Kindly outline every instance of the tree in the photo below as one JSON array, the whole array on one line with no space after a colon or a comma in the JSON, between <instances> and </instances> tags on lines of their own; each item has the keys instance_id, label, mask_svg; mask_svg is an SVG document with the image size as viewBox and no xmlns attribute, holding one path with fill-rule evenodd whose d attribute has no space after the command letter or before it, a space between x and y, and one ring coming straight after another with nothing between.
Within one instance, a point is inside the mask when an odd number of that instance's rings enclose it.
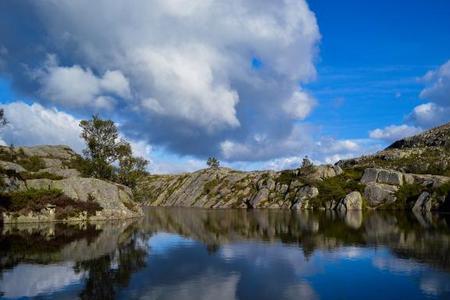
<instances>
[{"instance_id":1,"label":"tree","mask_svg":"<svg viewBox=\"0 0 450 300\"><path fill-rule=\"evenodd\" d=\"M8 123L7 119L6 118L4 113L4 109L0 109L0 128L1 128L7 125Z\"/></svg>"},{"instance_id":2,"label":"tree","mask_svg":"<svg viewBox=\"0 0 450 300\"><path fill-rule=\"evenodd\" d=\"M141 157L135 157L132 155L132 151L131 147L129 143L123 141L123 144L117 148L118 155L119 167L117 177L118 182L133 188L135 188L137 184L139 179L143 176L147 174L146 169L148 161Z\"/></svg>"},{"instance_id":3,"label":"tree","mask_svg":"<svg viewBox=\"0 0 450 300\"><path fill-rule=\"evenodd\" d=\"M211 168L218 168L220 164L219 160L214 157L209 157L207 161L207 165Z\"/></svg>"},{"instance_id":4,"label":"tree","mask_svg":"<svg viewBox=\"0 0 450 300\"><path fill-rule=\"evenodd\" d=\"M303 158L301 168L309 168L314 165L313 164L312 162L307 155Z\"/></svg>"},{"instance_id":5,"label":"tree","mask_svg":"<svg viewBox=\"0 0 450 300\"><path fill-rule=\"evenodd\" d=\"M99 178L113 180L133 188L135 187L139 178L147 173L145 170L149 162L141 157L134 157L132 151L130 144L124 140L119 138L119 134L117 126L110 120L103 120L98 115L94 115L91 120L84 120L79 123L82 130L81 137L85 140L87 148L83 152L87 162L87 174Z\"/></svg>"},{"instance_id":6,"label":"tree","mask_svg":"<svg viewBox=\"0 0 450 300\"><path fill-rule=\"evenodd\" d=\"M82 130L81 137L85 140L87 148L83 150L83 153L90 163L90 167L89 171L92 176L105 179L113 179L114 171L112 163L117 160L117 148L121 145L117 142L119 136L117 128L113 121L100 119L98 115L93 115L92 120L83 120L79 123Z\"/></svg>"},{"instance_id":7,"label":"tree","mask_svg":"<svg viewBox=\"0 0 450 300\"><path fill-rule=\"evenodd\" d=\"M300 173L304 175L306 175L314 172L315 168L313 162L307 157L309 156L305 156L302 161L302 163L300 169Z\"/></svg>"}]
</instances>

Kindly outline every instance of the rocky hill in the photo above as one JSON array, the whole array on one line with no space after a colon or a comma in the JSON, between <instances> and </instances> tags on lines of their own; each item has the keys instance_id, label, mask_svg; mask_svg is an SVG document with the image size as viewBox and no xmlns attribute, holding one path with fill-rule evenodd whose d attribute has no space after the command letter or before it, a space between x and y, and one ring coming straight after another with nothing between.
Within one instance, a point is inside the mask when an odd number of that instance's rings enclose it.
<instances>
[{"instance_id":1,"label":"rocky hill","mask_svg":"<svg viewBox=\"0 0 450 300\"><path fill-rule=\"evenodd\" d=\"M6 147L0 146L0 207L4 223L16 222L54 221L59 219L70 220L97 220L121 218L125 218L142 215L141 207L133 201L131 190L127 187L115 183L93 178L83 178L77 167L78 156L73 150L66 146Z\"/></svg>"},{"instance_id":2,"label":"rocky hill","mask_svg":"<svg viewBox=\"0 0 450 300\"><path fill-rule=\"evenodd\" d=\"M242 172L224 168L210 168L191 173L176 175L151 175L140 183L141 195L148 206L168 206L222 208L273 208L346 210L375 209L410 209L423 212L434 210L450 210L449 192L450 188L450 124L446 124L413 137L407 138L396 142L384 150L372 155L338 162L334 165L313 166L278 172L270 171Z\"/></svg>"}]
</instances>

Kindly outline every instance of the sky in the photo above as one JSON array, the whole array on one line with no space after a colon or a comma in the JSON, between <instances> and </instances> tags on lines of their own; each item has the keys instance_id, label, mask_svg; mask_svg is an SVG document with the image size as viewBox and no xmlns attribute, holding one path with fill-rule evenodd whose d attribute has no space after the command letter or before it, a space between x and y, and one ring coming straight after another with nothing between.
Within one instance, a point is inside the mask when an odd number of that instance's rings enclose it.
<instances>
[{"instance_id":1,"label":"sky","mask_svg":"<svg viewBox=\"0 0 450 300\"><path fill-rule=\"evenodd\" d=\"M295 168L306 154L316 163L333 163L339 160L378 151L398 139L450 121L450 2L445 0L378 1L272 0L157 0L115 1L24 0L0 2L0 104L11 124L0 131L0 142L7 145L67 144L79 152L83 149L78 122L96 113L117 123L123 137L131 141L135 153L148 159L152 173L176 173L204 168L207 157L215 156L226 166L244 170Z\"/></svg>"}]
</instances>

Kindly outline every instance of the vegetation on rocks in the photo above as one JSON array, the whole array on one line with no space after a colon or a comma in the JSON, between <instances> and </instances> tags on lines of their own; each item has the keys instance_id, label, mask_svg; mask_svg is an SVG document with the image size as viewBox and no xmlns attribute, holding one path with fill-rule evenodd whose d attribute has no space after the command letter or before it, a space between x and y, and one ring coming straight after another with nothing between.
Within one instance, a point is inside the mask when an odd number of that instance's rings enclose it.
<instances>
[{"instance_id":1,"label":"vegetation on rocks","mask_svg":"<svg viewBox=\"0 0 450 300\"><path fill-rule=\"evenodd\" d=\"M76 216L81 213L86 212L88 216L92 216L96 214L97 211L101 211L102 207L92 199L85 201L78 201L64 195L62 191L57 189L28 189L26 190L9 193L0 194L0 206L3 210L14 213L25 215L31 212L38 213L45 209L54 208L56 219L62 219Z\"/></svg>"},{"instance_id":2,"label":"vegetation on rocks","mask_svg":"<svg viewBox=\"0 0 450 300\"><path fill-rule=\"evenodd\" d=\"M318 182L316 184L319 191L319 195L311 200L311 205L317 208L321 207L325 207L325 203L329 201L333 201L337 202L344 198L348 194L353 191L358 191L362 193L364 189L364 185L359 182L359 181L362 176L362 171L355 169L344 170L342 174L337 176L328 178Z\"/></svg>"}]
</instances>

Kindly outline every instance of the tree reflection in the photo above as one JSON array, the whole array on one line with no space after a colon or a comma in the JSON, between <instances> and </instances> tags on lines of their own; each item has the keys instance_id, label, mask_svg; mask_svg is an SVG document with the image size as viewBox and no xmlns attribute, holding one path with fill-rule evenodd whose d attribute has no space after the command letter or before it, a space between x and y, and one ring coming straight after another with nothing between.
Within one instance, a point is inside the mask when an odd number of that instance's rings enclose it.
<instances>
[{"instance_id":1,"label":"tree reflection","mask_svg":"<svg viewBox=\"0 0 450 300\"><path fill-rule=\"evenodd\" d=\"M136 233L131 238L129 241L122 245L114 252L96 259L80 262L74 267L77 272L86 272L88 275L86 281L84 290L80 294L80 299L114 299L119 288L127 286L133 273L146 266L146 260L148 248L142 241L142 236Z\"/></svg>"}]
</instances>

